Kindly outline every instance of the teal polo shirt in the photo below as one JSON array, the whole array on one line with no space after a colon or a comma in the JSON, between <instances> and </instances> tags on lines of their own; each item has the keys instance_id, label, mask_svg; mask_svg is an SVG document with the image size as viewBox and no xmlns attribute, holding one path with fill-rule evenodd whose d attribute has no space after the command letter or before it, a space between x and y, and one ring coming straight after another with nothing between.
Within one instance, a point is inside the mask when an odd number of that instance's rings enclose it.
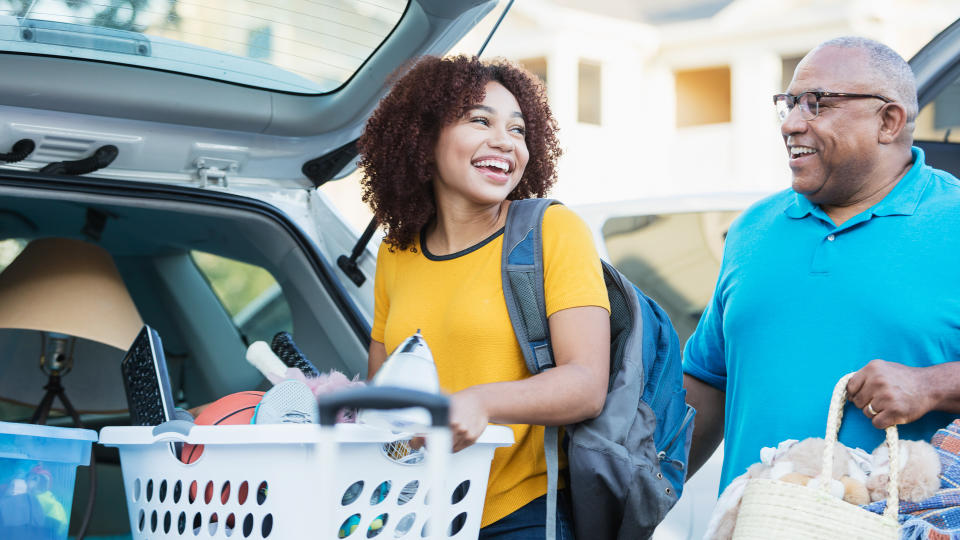
<instances>
[{"instance_id":1,"label":"teal polo shirt","mask_svg":"<svg viewBox=\"0 0 960 540\"><path fill-rule=\"evenodd\" d=\"M725 392L724 461L720 489L759 460L761 447L775 446L782 440L824 436L829 403L833 387L840 378L877 358L913 366L929 366L960 359L960 182L950 174L925 165L923 151L913 147L914 162L910 170L881 202L837 227L821 208L789 189L754 204L733 223L727 236L721 268L714 294L684 352L684 372ZM883 439L883 432L875 429L864 414L848 402L839 441L871 452ZM901 439L927 440L954 416L934 411L914 423L900 427Z\"/></svg>"}]
</instances>

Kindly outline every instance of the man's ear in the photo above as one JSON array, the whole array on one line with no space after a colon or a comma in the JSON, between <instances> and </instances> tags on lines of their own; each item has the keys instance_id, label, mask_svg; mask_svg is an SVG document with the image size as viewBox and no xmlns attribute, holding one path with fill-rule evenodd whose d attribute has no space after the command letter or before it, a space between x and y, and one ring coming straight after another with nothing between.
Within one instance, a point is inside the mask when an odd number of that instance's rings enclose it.
<instances>
[{"instance_id":1,"label":"man's ear","mask_svg":"<svg viewBox=\"0 0 960 540\"><path fill-rule=\"evenodd\" d=\"M907 118L907 112L904 106L894 102L885 104L879 112L880 121L879 142L882 144L889 144L898 140L906 124Z\"/></svg>"}]
</instances>

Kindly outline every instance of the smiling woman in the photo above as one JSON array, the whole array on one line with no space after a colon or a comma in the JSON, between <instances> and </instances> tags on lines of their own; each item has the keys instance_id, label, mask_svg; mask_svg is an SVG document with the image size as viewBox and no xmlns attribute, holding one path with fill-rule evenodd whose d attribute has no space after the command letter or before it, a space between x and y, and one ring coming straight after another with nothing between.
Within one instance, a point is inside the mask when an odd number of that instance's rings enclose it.
<instances>
[{"instance_id":1,"label":"smiling woman","mask_svg":"<svg viewBox=\"0 0 960 540\"><path fill-rule=\"evenodd\" d=\"M364 171L364 201L370 204L378 220L387 230L386 243L398 248L411 247L422 227L436 215L433 185L442 128L451 125L489 123L490 108L474 107L484 102L488 82L494 81L511 96L513 103L498 103L513 123L508 130L523 129L522 143L529 156L526 167L513 171L520 180L504 198L515 199L544 196L556 180L555 164L561 153L556 134L557 127L548 107L544 89L534 76L507 61L485 64L475 59L462 56L450 59L429 57L422 60L399 81L373 114L358 145L363 156L360 164ZM463 116L467 112L480 113L480 116Z\"/></svg>"},{"instance_id":2,"label":"smiling woman","mask_svg":"<svg viewBox=\"0 0 960 540\"><path fill-rule=\"evenodd\" d=\"M374 323L368 361L368 376L374 376L388 353L418 328L432 349L442 390L451 394L451 425L455 451L473 444L490 422L512 425L516 445L498 450L493 460L482 519L481 539L543 538L547 530L547 465L545 457L544 426L563 425L594 417L602 410L607 385L609 349L609 307L599 259L588 229L579 217L561 205L548 208L543 220L544 297L556 367L530 376L504 301L501 274L504 225L513 200L543 196L553 184L558 155L557 128L537 77L506 61L488 63L460 56L452 59L425 58L400 79L372 116L359 143L363 159L365 198L387 233L377 258ZM556 505L556 539L572 538L571 525L564 504Z\"/></svg>"}]
</instances>

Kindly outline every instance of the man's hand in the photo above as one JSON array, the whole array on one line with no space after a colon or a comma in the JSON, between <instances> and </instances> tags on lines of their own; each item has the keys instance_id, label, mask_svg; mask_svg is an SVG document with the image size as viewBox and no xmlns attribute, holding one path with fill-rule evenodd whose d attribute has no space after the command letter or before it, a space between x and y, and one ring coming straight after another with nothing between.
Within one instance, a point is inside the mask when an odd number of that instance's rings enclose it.
<instances>
[{"instance_id":1,"label":"man's hand","mask_svg":"<svg viewBox=\"0 0 960 540\"><path fill-rule=\"evenodd\" d=\"M884 429L893 425L913 422L936 407L939 399L936 389L940 386L930 379L935 376L934 369L913 367L877 359L872 361L853 375L847 385L848 398L872 420L873 425L879 429Z\"/></svg>"},{"instance_id":2,"label":"man's hand","mask_svg":"<svg viewBox=\"0 0 960 540\"><path fill-rule=\"evenodd\" d=\"M474 444L486 428L489 421L489 414L486 410L477 387L471 387L451 395L450 418L450 425L453 441L453 451L456 452Z\"/></svg>"}]
</instances>

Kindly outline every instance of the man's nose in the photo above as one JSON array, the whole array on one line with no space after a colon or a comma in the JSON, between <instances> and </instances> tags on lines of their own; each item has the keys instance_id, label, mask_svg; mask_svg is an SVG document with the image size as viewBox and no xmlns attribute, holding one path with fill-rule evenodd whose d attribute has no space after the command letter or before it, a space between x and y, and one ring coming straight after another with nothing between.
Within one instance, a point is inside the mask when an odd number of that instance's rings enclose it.
<instances>
[{"instance_id":1,"label":"man's nose","mask_svg":"<svg viewBox=\"0 0 960 540\"><path fill-rule=\"evenodd\" d=\"M807 122L803 117L799 104L791 108L781 123L781 131L782 135L787 136L791 134L801 132L805 130L807 126Z\"/></svg>"}]
</instances>

